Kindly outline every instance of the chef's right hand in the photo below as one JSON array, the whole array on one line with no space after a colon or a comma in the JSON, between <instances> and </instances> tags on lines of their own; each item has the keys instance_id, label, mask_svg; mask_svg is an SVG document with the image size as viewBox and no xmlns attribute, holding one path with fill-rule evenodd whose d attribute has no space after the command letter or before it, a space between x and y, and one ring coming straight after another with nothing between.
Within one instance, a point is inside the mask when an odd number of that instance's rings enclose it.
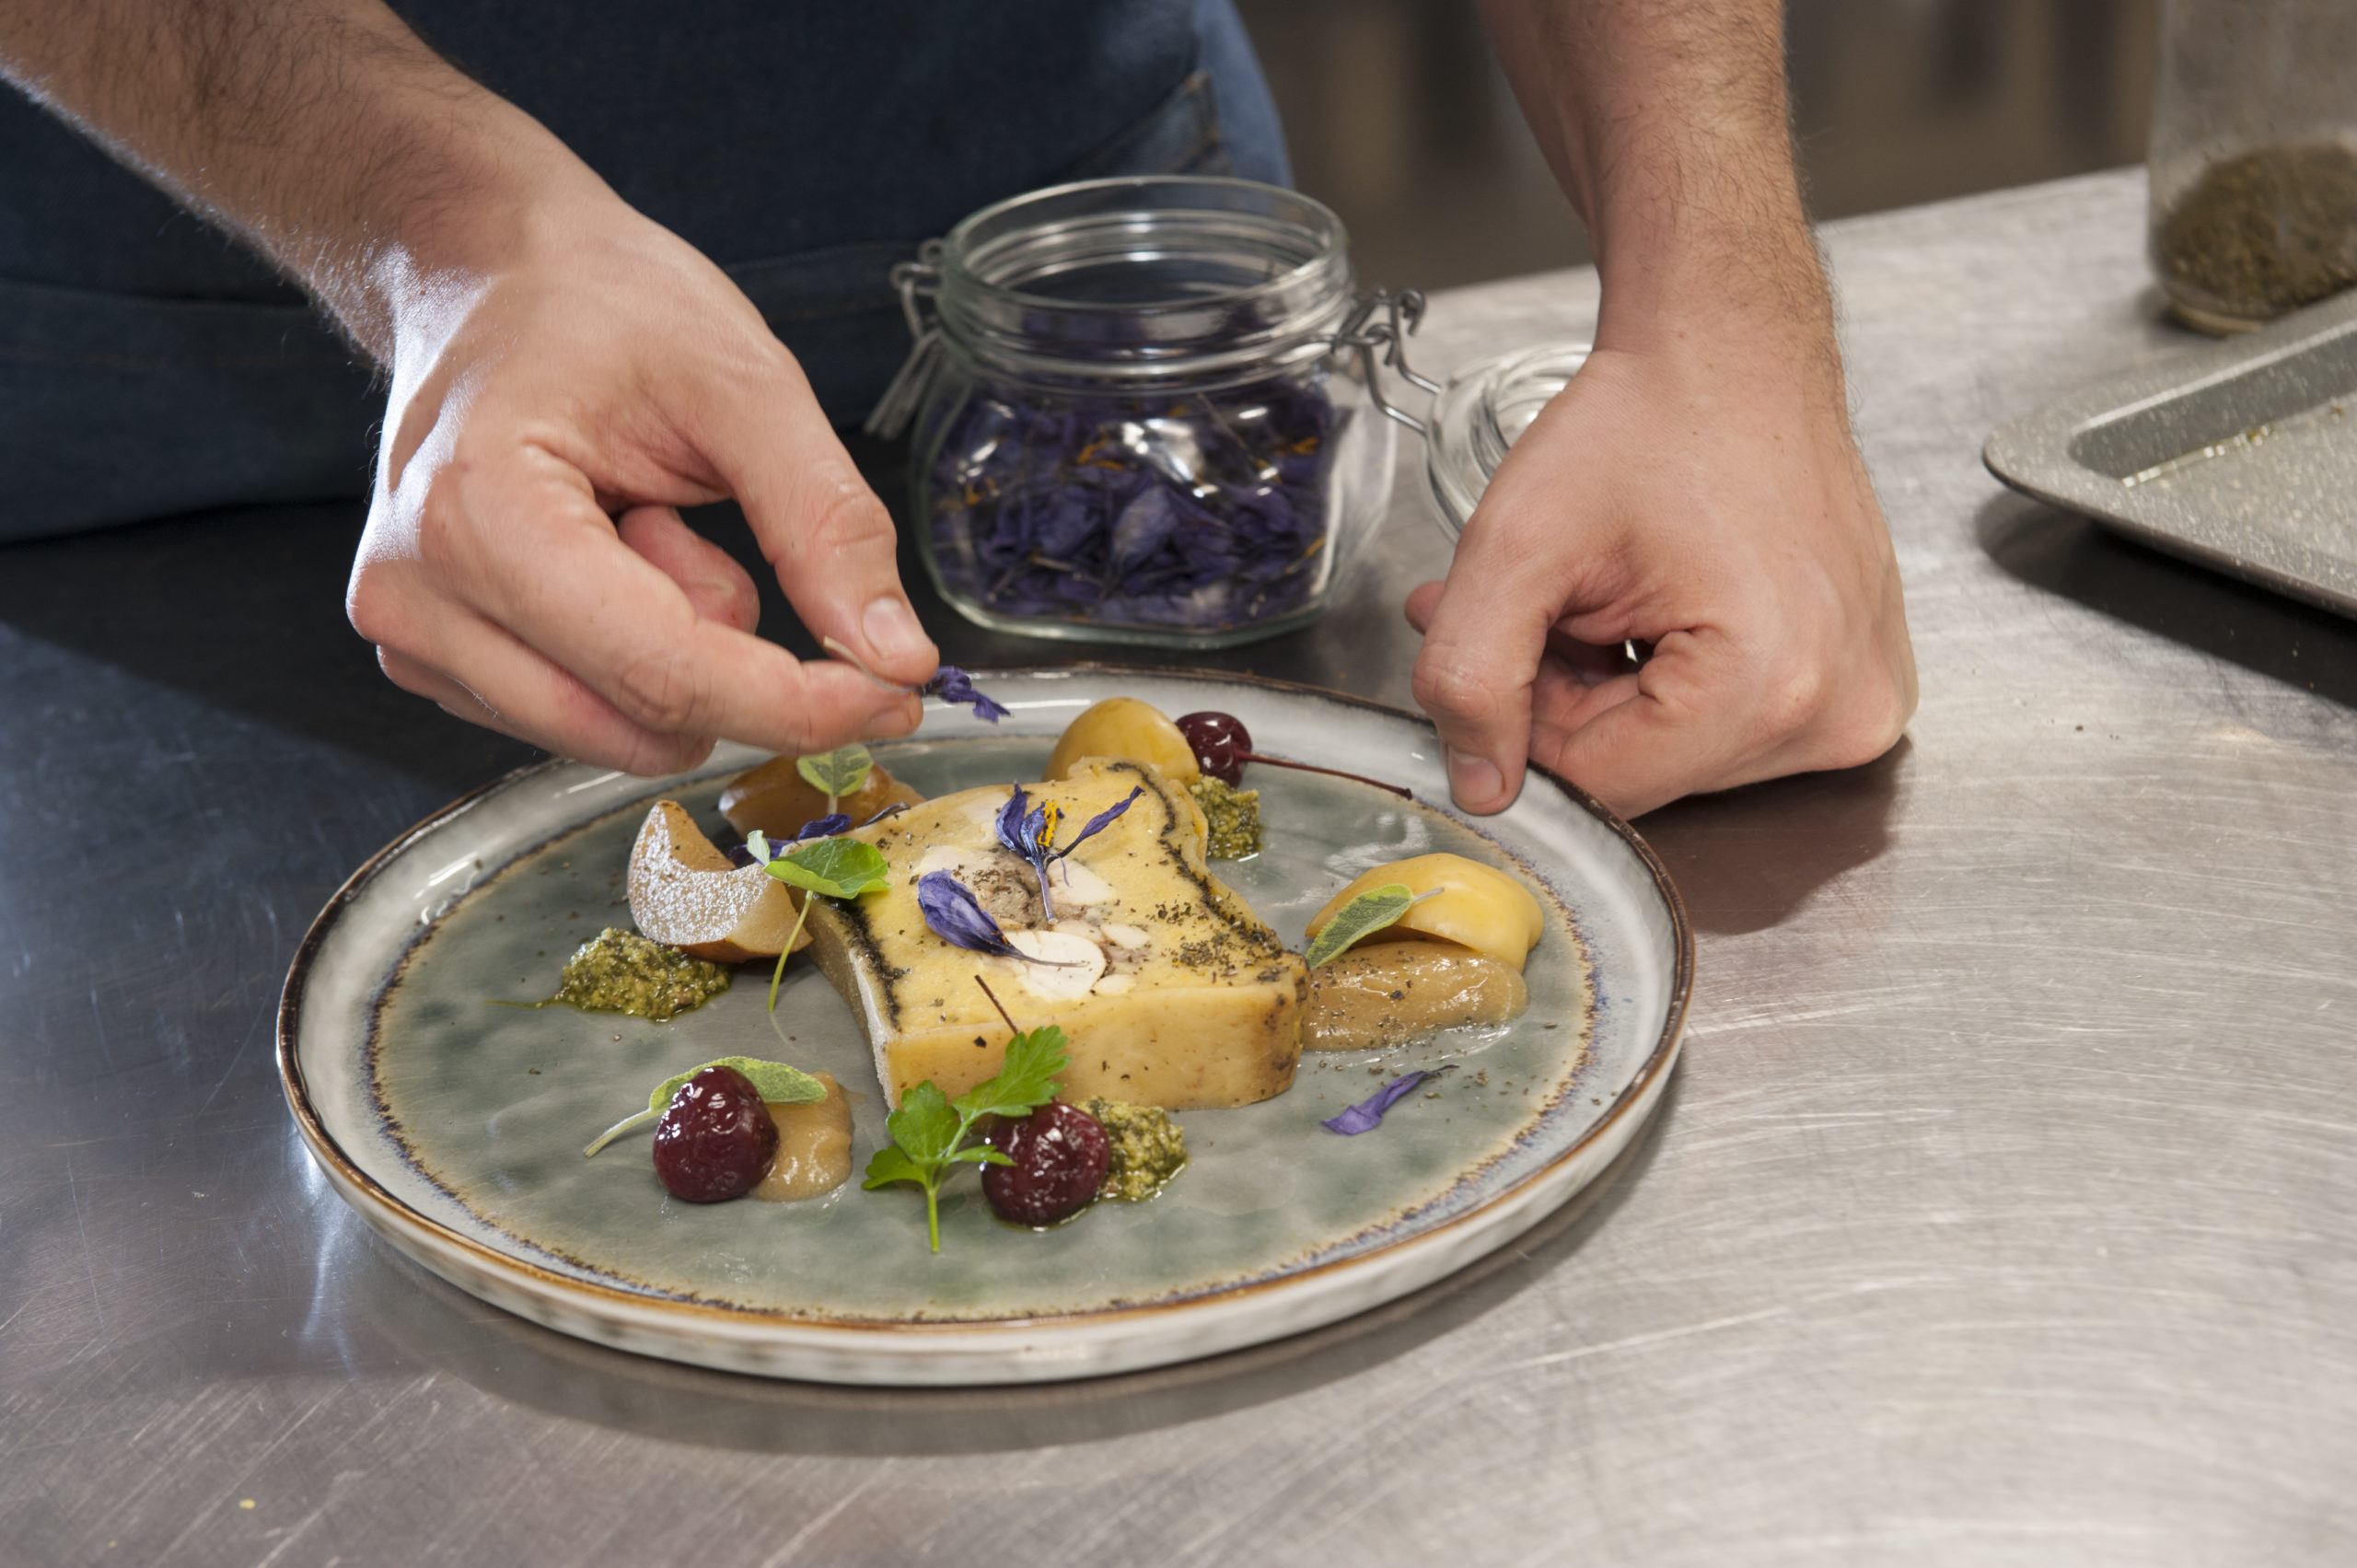
<instances>
[{"instance_id":1,"label":"chef's right hand","mask_svg":"<svg viewBox=\"0 0 2357 1568\"><path fill-rule=\"evenodd\" d=\"M754 634L756 587L736 561L686 526L676 508L735 497L796 611L813 636L839 641L880 677L912 687L932 676L938 659L897 577L892 522L830 429L794 359L719 268L581 169L560 194L515 212L474 215L497 229L450 247L458 264L427 263L392 283L390 391L371 508L348 588L347 611L392 680L461 716L585 761L645 774L692 767L720 737L796 754L912 729L920 704L838 661L804 662Z\"/></svg>"}]
</instances>

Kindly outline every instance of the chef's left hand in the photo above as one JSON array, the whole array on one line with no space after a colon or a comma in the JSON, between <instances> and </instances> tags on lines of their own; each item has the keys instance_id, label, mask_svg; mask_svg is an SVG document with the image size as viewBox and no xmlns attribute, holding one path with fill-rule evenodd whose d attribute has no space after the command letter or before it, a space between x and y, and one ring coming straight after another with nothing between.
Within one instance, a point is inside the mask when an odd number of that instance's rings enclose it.
<instances>
[{"instance_id":1,"label":"chef's left hand","mask_svg":"<svg viewBox=\"0 0 2357 1568\"><path fill-rule=\"evenodd\" d=\"M1713 320L1648 321L1599 348L1506 456L1464 532L1446 582L1422 585L1407 599L1408 619L1427 636L1413 675L1415 694L1442 730L1457 804L1478 813L1503 809L1519 792L1527 759L1563 775L1631 817L1681 796L1791 772L1863 764L1892 746L1917 703L1916 679L1893 546L1848 425L1840 367L1829 333L1786 332L1753 316ZM1631 668L1621 647L1631 640L1651 654Z\"/></svg>"}]
</instances>

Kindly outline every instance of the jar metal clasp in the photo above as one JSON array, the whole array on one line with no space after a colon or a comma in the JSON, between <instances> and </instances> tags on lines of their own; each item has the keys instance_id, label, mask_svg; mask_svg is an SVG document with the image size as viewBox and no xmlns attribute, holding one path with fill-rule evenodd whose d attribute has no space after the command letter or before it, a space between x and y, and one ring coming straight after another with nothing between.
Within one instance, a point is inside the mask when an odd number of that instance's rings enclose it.
<instances>
[{"instance_id":1,"label":"jar metal clasp","mask_svg":"<svg viewBox=\"0 0 2357 1568\"><path fill-rule=\"evenodd\" d=\"M1385 396L1377 363L1377 351L1381 350L1382 363L1406 382L1434 396L1442 390L1440 384L1413 370L1405 358L1405 340L1419 328L1426 308L1425 296L1416 288L1395 291L1380 288L1364 292L1348 318L1330 341L1337 350L1353 350L1359 354L1370 401L1380 412L1425 438L1431 436L1428 422L1403 410Z\"/></svg>"},{"instance_id":2,"label":"jar metal clasp","mask_svg":"<svg viewBox=\"0 0 2357 1568\"><path fill-rule=\"evenodd\" d=\"M891 440L904 431L913 418L942 352L942 333L938 319L927 304L937 296L941 281L942 239L925 240L914 260L895 264L888 278L900 304L911 340L910 353L862 426L866 435Z\"/></svg>"}]
</instances>

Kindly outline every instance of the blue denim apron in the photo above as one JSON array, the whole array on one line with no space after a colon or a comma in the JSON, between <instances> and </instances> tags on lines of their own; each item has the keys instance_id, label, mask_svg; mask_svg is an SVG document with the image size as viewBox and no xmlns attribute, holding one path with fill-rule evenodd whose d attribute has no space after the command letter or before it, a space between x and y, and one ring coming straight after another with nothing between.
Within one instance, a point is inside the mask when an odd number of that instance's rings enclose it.
<instances>
[{"instance_id":1,"label":"blue denim apron","mask_svg":"<svg viewBox=\"0 0 2357 1568\"><path fill-rule=\"evenodd\" d=\"M393 0L435 47L540 120L631 202L721 263L796 355L838 424L864 417L908 348L888 268L979 205L1040 184L1130 172L1233 173L1283 184L1290 178L1275 112L1231 0L887 0L831 5L760 0L610 0L577 5ZM38 537L219 506L365 495L384 403L381 384L297 291L221 232L189 215L20 96L0 88L0 540Z\"/></svg>"}]
</instances>

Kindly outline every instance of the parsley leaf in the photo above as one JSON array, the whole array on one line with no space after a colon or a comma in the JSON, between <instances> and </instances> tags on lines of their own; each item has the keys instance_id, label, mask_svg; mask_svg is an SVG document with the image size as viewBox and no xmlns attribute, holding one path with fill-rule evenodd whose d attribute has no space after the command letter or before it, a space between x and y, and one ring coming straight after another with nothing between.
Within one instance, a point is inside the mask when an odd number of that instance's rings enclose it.
<instances>
[{"instance_id":1,"label":"parsley leaf","mask_svg":"<svg viewBox=\"0 0 2357 1568\"><path fill-rule=\"evenodd\" d=\"M1067 1064L1066 1038L1061 1028L1053 1025L1017 1033L1009 1040L1000 1073L951 1101L930 1079L907 1091L886 1122L893 1144L877 1151L867 1168L862 1187L872 1191L903 1181L917 1185L925 1197L931 1251L939 1252L938 1201L941 1183L955 1164L1013 1164L1008 1156L985 1143L968 1142L977 1122L986 1116L1021 1117L1054 1098L1056 1075Z\"/></svg>"}]
</instances>

